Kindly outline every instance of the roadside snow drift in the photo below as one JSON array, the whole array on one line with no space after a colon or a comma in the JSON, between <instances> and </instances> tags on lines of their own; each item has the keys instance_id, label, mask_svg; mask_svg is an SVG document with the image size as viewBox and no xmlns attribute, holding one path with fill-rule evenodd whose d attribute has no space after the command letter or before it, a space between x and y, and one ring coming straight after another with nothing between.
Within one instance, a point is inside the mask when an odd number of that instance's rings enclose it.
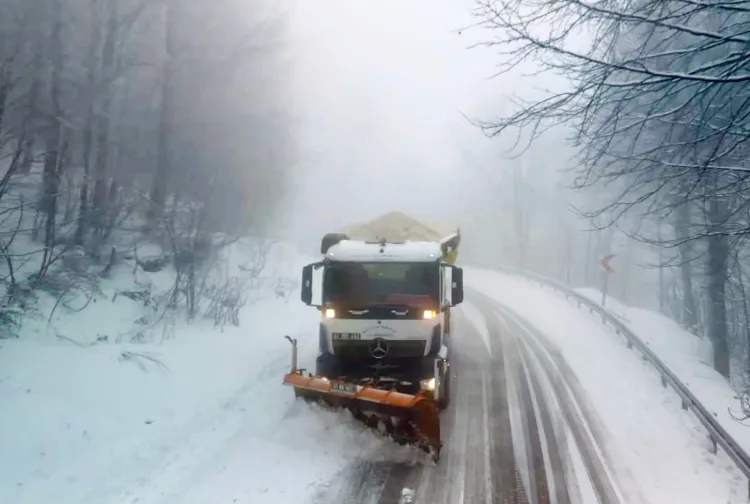
<instances>
[{"instance_id":1,"label":"roadside snow drift","mask_svg":"<svg viewBox=\"0 0 750 504\"><path fill-rule=\"evenodd\" d=\"M675 322L667 317L651 311L627 306L609 297L606 302L606 308L615 315L634 333L651 348L654 352L670 369L695 395L745 451L750 453L750 422L736 420L744 416L735 392L730 385L712 366L712 348L709 340L700 338L684 330ZM600 304L601 300L601 293L594 289L576 289L582 294Z\"/></svg>"},{"instance_id":2,"label":"roadside snow drift","mask_svg":"<svg viewBox=\"0 0 750 504\"><path fill-rule=\"evenodd\" d=\"M601 421L597 428L604 440L605 454L610 460L620 486L628 502L639 503L725 504L746 502L746 480L724 453L710 454L707 436L695 418L681 410L678 397L660 384L658 375L632 351L627 349L622 339L584 311L566 302L564 298L522 279L511 277L489 270L464 267L465 285L493 298L513 310L543 333L560 351L589 396L592 408L598 415Z\"/></svg>"},{"instance_id":3,"label":"roadside snow drift","mask_svg":"<svg viewBox=\"0 0 750 504\"><path fill-rule=\"evenodd\" d=\"M311 365L317 343L318 312L300 303L298 289L279 297L273 278L253 289L253 297L240 312L240 324L217 328L208 320L153 325L148 335L136 321L148 312L141 301L117 294L133 282L126 270L117 272L85 309L78 311L86 299L72 300L49 317L56 299L40 299L40 315L26 321L20 339L0 342L0 504L85 504L227 502L268 503L299 502L314 493L317 485L328 480L355 454L380 441L342 414L319 410L294 401L293 391L281 385L282 375L289 369L291 348L284 335L300 339L300 360ZM305 260L297 258L264 270L294 283ZM158 287L159 273L151 278Z\"/></svg>"}]
</instances>

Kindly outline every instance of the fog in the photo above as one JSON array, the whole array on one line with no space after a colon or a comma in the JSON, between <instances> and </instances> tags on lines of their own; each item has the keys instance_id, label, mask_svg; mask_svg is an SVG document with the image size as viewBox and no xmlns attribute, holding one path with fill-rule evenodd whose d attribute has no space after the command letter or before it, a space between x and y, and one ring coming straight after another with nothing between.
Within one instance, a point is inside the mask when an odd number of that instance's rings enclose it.
<instances>
[{"instance_id":1,"label":"fog","mask_svg":"<svg viewBox=\"0 0 750 504\"><path fill-rule=\"evenodd\" d=\"M473 209L465 197L466 191L479 186L483 167L471 165L477 156L487 161L481 150L492 147L491 142L463 116L475 117L496 110L513 84L505 80L490 78L496 69L491 52L467 48L478 35L461 29L473 22L470 11L471 1L439 2L432 1L355 3L342 1L316 2L296 2L292 9L293 21L294 70L300 132L300 159L293 191L293 230L317 238L321 232L397 209L426 218L455 218L455 212L468 213Z\"/></svg>"},{"instance_id":2,"label":"fog","mask_svg":"<svg viewBox=\"0 0 750 504\"><path fill-rule=\"evenodd\" d=\"M304 252L315 254L321 234L393 211L462 228L461 260L468 265L509 265L552 277L574 287L603 287L605 274L599 260L616 253L607 292L623 302L665 313L698 333L713 324L711 333L745 348L750 315L744 282L750 262L745 245L750 223L745 164L750 147L744 118L750 116L750 100L740 99L749 89L729 61L717 60L732 77L725 82L712 75L684 76L695 62L664 59L666 39L701 52L706 69L718 56L700 30L731 19L684 19L686 27L666 28L619 11L602 16L572 0L531 5L520 0L420 0L371 2L279 0L243 0L154 2L137 0L38 2L2 0L6 15L0 25L0 77L0 154L8 167L0 195L15 202L7 217L35 241L42 240L40 275L60 256L52 251L70 242L96 261L142 240L173 248L179 240L192 252L209 235L265 235L300 243ZM42 194L36 216L21 210L33 192ZM512 149L518 134L534 141L527 150ZM629 64L642 57L648 70ZM17 302L10 287L7 304Z\"/></svg>"},{"instance_id":3,"label":"fog","mask_svg":"<svg viewBox=\"0 0 750 504\"><path fill-rule=\"evenodd\" d=\"M563 80L549 72L531 75L540 68L530 59L516 69L498 75L499 66L509 59L495 48L476 45L497 37L492 31L477 27L476 2L469 0L442 2L421 1L357 4L341 1L288 3L298 158L284 208L284 234L304 243L304 249L313 253L322 233L397 210L422 219L460 226L466 236L461 252L463 259L476 264L512 263L579 285L601 285L598 258L611 251L631 256L618 262L629 273L610 282L610 289L620 297L654 307L654 271L644 272L643 265L655 262L649 250L644 256L633 258L634 244L618 239L618 233L591 236L589 223L568 210L571 203L585 207L593 193L570 191L572 152L565 128L554 128L525 151L512 148L517 139L511 132L492 139L473 121L490 121L515 109L515 102L537 96L536 91L558 87ZM633 268L643 269L643 278L638 279Z\"/></svg>"},{"instance_id":4,"label":"fog","mask_svg":"<svg viewBox=\"0 0 750 504\"><path fill-rule=\"evenodd\" d=\"M507 113L513 106L512 100L529 98L534 90L557 86L560 80L552 75L526 75L537 68L530 61L512 72L496 75L502 59L494 49L476 45L492 38L492 33L478 28L472 0L449 2L421 1L357 4L341 1L317 3L294 2L290 5L294 81L299 157L287 202L285 230L312 250L323 233L396 210L419 218L461 227L468 236L461 256L484 262L517 258L519 249L541 241L539 258L525 251L530 265L536 261L547 274L556 268L558 261L548 239L558 240L561 220L573 218L565 210L571 196L563 187L563 174L569 154L561 131L547 135L530 150L506 155L517 139L512 135L491 139L475 124ZM530 237L523 239L515 235L515 208L522 208Z\"/></svg>"},{"instance_id":5,"label":"fog","mask_svg":"<svg viewBox=\"0 0 750 504\"><path fill-rule=\"evenodd\" d=\"M304 243L303 250L314 253L321 234L392 211L401 211L419 218L461 226L463 238L458 257L466 266L509 266L541 274L573 287L594 287L627 304L660 312L714 344L713 367L723 375L748 371L750 311L745 280L749 269L750 204L747 171L750 88L747 75L728 54L745 56L748 13L691 3L646 1L600 7L567 0L536 3L491 0L415 1L397 2L291 2L290 12L298 157L283 214L286 234ZM514 157L507 155L515 132L533 143ZM483 131L467 119L491 122ZM668 25L653 19L655 11L671 20ZM600 261L614 255L608 274ZM468 27L480 19L483 29Z\"/></svg>"},{"instance_id":6,"label":"fog","mask_svg":"<svg viewBox=\"0 0 750 504\"><path fill-rule=\"evenodd\" d=\"M747 355L748 302L745 294L747 217L747 102L733 98L750 90L729 60L722 60L703 32L734 22L721 16L680 19L683 24L665 27L620 11L603 13L575 2L531 4L516 2L353 2L292 3L292 30L299 159L289 197L289 233L303 240L310 252L322 233L397 209L423 219L460 224L464 235L460 255L467 265L505 264L541 273L573 286L604 288L620 301L667 314L691 331L709 336L717 347L714 365L727 377L730 355ZM517 132L536 141L518 158L504 156ZM664 56L676 46L701 55L696 61ZM489 139L466 118L491 122ZM612 253L615 272L607 276L599 261ZM491 79L501 65L520 66ZM466 28L476 19L484 19L483 30ZM726 68L720 79L705 68ZM480 18L471 18L472 8L485 10ZM744 34L739 20L731 29ZM733 50L732 41L714 35ZM492 42L469 50L476 42Z\"/></svg>"},{"instance_id":7,"label":"fog","mask_svg":"<svg viewBox=\"0 0 750 504\"><path fill-rule=\"evenodd\" d=\"M473 302L469 278L484 279L512 298L518 295L498 269L526 279L534 275L592 295L661 314L684 328L686 348L710 339L710 365L741 393L744 414L750 419L750 78L748 71L750 8L743 2L703 3L690 0L589 3L576 0L121 0L0 0L0 327L0 342L19 375L0 378L22 411L5 438L21 444L8 451L28 474L7 473L8 487L21 493L46 479L42 492L58 496L58 482L84 490L90 501L129 494L131 501L160 500L171 491L140 457L114 451L151 431L155 469L164 469L164 454L171 456L166 480L181 484L199 475L226 481L228 463L208 457L221 470L208 472L202 455L240 439L267 440L289 416L288 402L265 403L278 383L274 368L289 357L284 333L314 354L319 315L300 304L301 266L319 255L322 235L396 211L461 232L456 265L467 270L467 306ZM528 296L528 323L544 318L563 332L584 329ZM142 370L169 369L162 389L119 372ZM80 408L116 398L134 417ZM138 468L111 481L104 477L112 455L119 472L123 461L137 461ZM164 367L141 343L177 353L173 368ZM294 439L278 444L270 460L289 460ZM197 422L183 415L182 400L202 395L194 405ZM249 459L232 459L244 489ZM157 418L133 404L171 405ZM226 396L211 385L226 370ZM88 471L80 452L92 455L99 471ZM257 456L256 444L227 453ZM4 338L30 341L30 348L4 343ZM106 494L83 487L107 481ZM129 493L123 478L133 477L138 493ZM137 394L119 394L121 384L130 384ZM318 436L295 426L301 440ZM271 489L261 471L257 488ZM78 419L103 421L95 430ZM62 395L48 395L41 378ZM341 339L369 339L347 331ZM199 459L200 465L184 464L182 457ZM320 450L315 442L302 451Z\"/></svg>"}]
</instances>

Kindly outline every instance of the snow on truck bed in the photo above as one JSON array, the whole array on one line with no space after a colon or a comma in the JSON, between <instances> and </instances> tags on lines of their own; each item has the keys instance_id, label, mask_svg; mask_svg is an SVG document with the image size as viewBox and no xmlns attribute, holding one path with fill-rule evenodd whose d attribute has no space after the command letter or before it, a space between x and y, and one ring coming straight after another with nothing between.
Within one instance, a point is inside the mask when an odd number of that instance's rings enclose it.
<instances>
[{"instance_id":1,"label":"snow on truck bed","mask_svg":"<svg viewBox=\"0 0 750 504\"><path fill-rule=\"evenodd\" d=\"M317 344L318 312L299 303L299 290L277 300L271 290L241 310L239 327L214 328L212 321L177 322L174 331L157 343L115 343L116 339L130 340L136 319L144 313L142 303L120 295L112 302L118 280L116 275L99 298L80 313L58 307L48 325L47 317L56 299L41 299L43 317L25 322L20 339L0 341L0 504L91 504L150 503L233 502L271 503L297 502L314 492L316 485L329 479L352 456L352 445L362 449L378 440L342 416L297 404L291 390L281 385L282 376L290 366L291 345L282 337L287 334L300 340L300 360L311 364ZM297 279L304 260L286 266L288 278Z\"/></svg>"},{"instance_id":2,"label":"snow on truck bed","mask_svg":"<svg viewBox=\"0 0 750 504\"><path fill-rule=\"evenodd\" d=\"M676 393L662 387L658 375L610 329L602 325L600 320L577 308L563 298L530 282L489 270L464 267L464 281L467 288L474 289L506 305L535 326L558 348L584 388L599 419L607 451L628 502L637 503L725 504L746 503L747 481L725 453L711 454L708 440L704 430L692 415L683 411ZM661 331L654 320L640 329Z\"/></svg>"}]
</instances>

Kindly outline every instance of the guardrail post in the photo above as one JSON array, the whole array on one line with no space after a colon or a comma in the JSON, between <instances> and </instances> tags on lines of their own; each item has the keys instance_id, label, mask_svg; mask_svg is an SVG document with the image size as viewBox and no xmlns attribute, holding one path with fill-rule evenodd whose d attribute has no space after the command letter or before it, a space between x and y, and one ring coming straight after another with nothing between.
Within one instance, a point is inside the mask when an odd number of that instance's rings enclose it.
<instances>
[{"instance_id":1,"label":"guardrail post","mask_svg":"<svg viewBox=\"0 0 750 504\"><path fill-rule=\"evenodd\" d=\"M715 436L712 435L714 434L709 434L709 438L712 444L712 449L710 450L713 455L717 454L718 446L717 447L717 442Z\"/></svg>"},{"instance_id":2,"label":"guardrail post","mask_svg":"<svg viewBox=\"0 0 750 504\"><path fill-rule=\"evenodd\" d=\"M627 348L631 349L633 348L633 344L631 340L629 339L627 339L627 344L626 342Z\"/></svg>"},{"instance_id":3,"label":"guardrail post","mask_svg":"<svg viewBox=\"0 0 750 504\"><path fill-rule=\"evenodd\" d=\"M667 381L666 376L663 374L661 374L661 382L663 387L666 388L668 384Z\"/></svg>"},{"instance_id":4,"label":"guardrail post","mask_svg":"<svg viewBox=\"0 0 750 504\"><path fill-rule=\"evenodd\" d=\"M688 404L687 400L683 397L682 399L681 397L681 406L683 410L687 411L688 409Z\"/></svg>"}]
</instances>

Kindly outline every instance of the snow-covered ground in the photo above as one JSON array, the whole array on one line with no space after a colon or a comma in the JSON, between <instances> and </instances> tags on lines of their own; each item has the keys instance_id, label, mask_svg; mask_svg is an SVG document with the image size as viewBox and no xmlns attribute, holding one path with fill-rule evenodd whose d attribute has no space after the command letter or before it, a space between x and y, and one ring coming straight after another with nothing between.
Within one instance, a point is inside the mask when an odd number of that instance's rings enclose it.
<instances>
[{"instance_id":1,"label":"snow-covered ground","mask_svg":"<svg viewBox=\"0 0 750 504\"><path fill-rule=\"evenodd\" d=\"M622 339L603 326L599 320L576 308L563 298L528 281L489 270L464 267L464 280L467 287L481 292L506 305L539 329L558 348L584 388L600 421L597 427L604 440L606 453L629 502L702 504L707 503L724 504L746 502L746 480L723 451L713 455L705 432L695 418L682 410L677 395L662 387L658 375L633 352L624 345ZM658 324L653 330L660 331Z\"/></svg>"},{"instance_id":2,"label":"snow-covered ground","mask_svg":"<svg viewBox=\"0 0 750 504\"><path fill-rule=\"evenodd\" d=\"M750 421L737 421L743 416L736 394L726 379L713 369L711 344L709 340L700 338L684 330L674 321L658 313L638 308L629 307L611 298L607 298L605 307L611 312L619 317L621 321L646 343L683 383L687 385L704 406L709 410L733 438L742 446L745 451L750 453ZM601 292L590 288L577 289L577 291L601 305Z\"/></svg>"},{"instance_id":3,"label":"snow-covered ground","mask_svg":"<svg viewBox=\"0 0 750 504\"><path fill-rule=\"evenodd\" d=\"M226 502L278 503L307 501L353 459L352 447L366 452L387 444L343 414L321 410L293 401L293 392L281 386L281 376L289 367L290 347L283 335L299 338L301 363L311 365L317 342L317 311L300 304L298 287L277 298L278 279L296 282L306 258L291 254L274 256L263 271L264 281L251 284L252 297L240 313L240 324L216 328L211 320L198 319L189 325L182 316L167 320L134 295L133 263L118 265L96 294L73 293L63 296L41 293L36 314L27 314L18 339L0 340L0 503L27 504L168 504ZM598 321L551 293L523 280L489 271L465 268L466 284L506 304L531 322L557 345L586 389L601 422L596 428L605 435L607 452L631 502L744 503L745 481L724 454L710 455L704 431L690 415L683 413L675 395L661 387L657 376ZM731 392L696 355L697 340L686 338L673 323L656 315L610 304L696 391L721 417ZM138 273L138 289L150 284L154 293L164 292L175 278L169 273ZM461 309L488 342L484 316L467 300ZM233 270L240 268L242 252L237 251L226 267ZM739 437L744 427L727 423Z\"/></svg>"},{"instance_id":4,"label":"snow-covered ground","mask_svg":"<svg viewBox=\"0 0 750 504\"><path fill-rule=\"evenodd\" d=\"M240 313L240 325L216 328L211 320L143 323L142 317L159 318L140 299L134 300L121 293L133 286L132 265L119 266L89 303L84 296L66 296L58 306L56 296L41 295L38 314L25 320L20 338L0 340L0 504L83 504L247 502L260 503L301 502L334 475L352 457L351 447L381 442L340 413L312 412L310 406L294 403L293 392L281 385L282 374L289 368L291 345L282 337L287 334L300 340L300 360L310 364L317 344L317 311L300 304L298 287L285 298L276 296L277 278L297 280L304 260L296 256L290 260L270 260L265 269L266 280L253 287L252 298ZM173 280L167 272L139 275L139 281L163 290Z\"/></svg>"}]
</instances>

